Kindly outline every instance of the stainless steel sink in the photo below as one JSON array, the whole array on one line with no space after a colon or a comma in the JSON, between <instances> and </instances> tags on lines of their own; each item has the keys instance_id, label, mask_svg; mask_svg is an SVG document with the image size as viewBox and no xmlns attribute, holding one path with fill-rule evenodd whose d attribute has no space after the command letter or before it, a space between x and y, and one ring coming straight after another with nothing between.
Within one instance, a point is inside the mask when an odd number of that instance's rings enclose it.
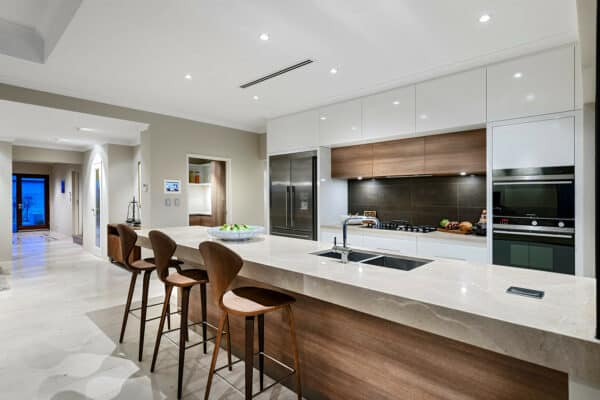
<instances>
[{"instance_id":1,"label":"stainless steel sink","mask_svg":"<svg viewBox=\"0 0 600 400\"><path fill-rule=\"evenodd\" d=\"M432 260L420 259L407 257L403 257L383 255L379 257L374 258L363 261L363 263L373 265L402 270L409 271L416 268L432 262Z\"/></svg>"},{"instance_id":2,"label":"stainless steel sink","mask_svg":"<svg viewBox=\"0 0 600 400\"><path fill-rule=\"evenodd\" d=\"M349 261L354 262L358 262L379 256L378 254L353 251L349 254ZM333 251L328 250L324 251L318 252L312 254L320 256L325 257L341 260L341 254Z\"/></svg>"},{"instance_id":3,"label":"stainless steel sink","mask_svg":"<svg viewBox=\"0 0 600 400\"><path fill-rule=\"evenodd\" d=\"M351 251L348 258L349 262L357 262L377 266L408 271L432 262L432 260L415 258L411 257L395 256L378 253L371 253L355 251ZM313 253L312 254L323 257L341 260L341 254L331 250L326 250Z\"/></svg>"}]
</instances>

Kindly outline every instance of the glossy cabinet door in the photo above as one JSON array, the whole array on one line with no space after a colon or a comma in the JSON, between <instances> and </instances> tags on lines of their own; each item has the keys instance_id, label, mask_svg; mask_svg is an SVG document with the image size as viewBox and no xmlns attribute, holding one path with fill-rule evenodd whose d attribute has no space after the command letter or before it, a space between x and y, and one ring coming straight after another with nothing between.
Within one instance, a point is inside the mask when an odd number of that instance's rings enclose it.
<instances>
[{"instance_id":1,"label":"glossy cabinet door","mask_svg":"<svg viewBox=\"0 0 600 400\"><path fill-rule=\"evenodd\" d=\"M381 142L373 144L373 176L379 177L384 176L399 176L423 174L425 169L425 140L422 136L421 138L402 139L393 141Z\"/></svg>"},{"instance_id":2,"label":"glossy cabinet door","mask_svg":"<svg viewBox=\"0 0 600 400\"><path fill-rule=\"evenodd\" d=\"M415 131L415 86L409 86L362 98L363 134L363 138L368 139L377 139L412 135Z\"/></svg>"},{"instance_id":3,"label":"glossy cabinet door","mask_svg":"<svg viewBox=\"0 0 600 400\"><path fill-rule=\"evenodd\" d=\"M305 112L299 113L278 118L268 121L267 126L267 150L268 154L284 153L309 150L318 147L318 111L312 110Z\"/></svg>"},{"instance_id":4,"label":"glossy cabinet door","mask_svg":"<svg viewBox=\"0 0 600 400\"><path fill-rule=\"evenodd\" d=\"M492 164L494 169L504 169L557 166L567 166L574 165L575 159L575 124L574 117L562 117L517 124L492 127Z\"/></svg>"},{"instance_id":5,"label":"glossy cabinet door","mask_svg":"<svg viewBox=\"0 0 600 400\"><path fill-rule=\"evenodd\" d=\"M469 244L467 240L463 241L450 239L445 240L440 238L440 240L426 237L427 233L418 238L418 256L427 258L428 257L452 259L463 261L484 263L488 263L488 252L486 245L474 244Z\"/></svg>"},{"instance_id":6,"label":"glossy cabinet door","mask_svg":"<svg viewBox=\"0 0 600 400\"><path fill-rule=\"evenodd\" d=\"M425 165L424 172L427 174L458 174L462 172L471 173L481 173L486 171L486 130L483 129L464 132L430 136L425 137Z\"/></svg>"},{"instance_id":7,"label":"glossy cabinet door","mask_svg":"<svg viewBox=\"0 0 600 400\"><path fill-rule=\"evenodd\" d=\"M487 95L488 121L494 121L566 111L574 109L575 75L574 46L567 46L549 51L489 66L487 70Z\"/></svg>"},{"instance_id":8,"label":"glossy cabinet door","mask_svg":"<svg viewBox=\"0 0 600 400\"><path fill-rule=\"evenodd\" d=\"M337 145L359 140L362 138L362 110L361 99L336 104L319 109L318 125L319 129L319 145L324 146Z\"/></svg>"},{"instance_id":9,"label":"glossy cabinet door","mask_svg":"<svg viewBox=\"0 0 600 400\"><path fill-rule=\"evenodd\" d=\"M331 174L332 178L342 179L364 177L373 177L373 144L366 144L364 145L359 145L335 148L331 150Z\"/></svg>"},{"instance_id":10,"label":"glossy cabinet door","mask_svg":"<svg viewBox=\"0 0 600 400\"><path fill-rule=\"evenodd\" d=\"M472 70L416 84L416 132L427 132L464 127L471 127L485 124L486 120L485 109L485 72L483 68Z\"/></svg>"},{"instance_id":11,"label":"glossy cabinet door","mask_svg":"<svg viewBox=\"0 0 600 400\"><path fill-rule=\"evenodd\" d=\"M363 237L363 245L365 248L382 252L396 252L411 256L417 256L417 239L416 235L408 235L404 236L400 234L388 235L383 235L365 234Z\"/></svg>"}]
</instances>

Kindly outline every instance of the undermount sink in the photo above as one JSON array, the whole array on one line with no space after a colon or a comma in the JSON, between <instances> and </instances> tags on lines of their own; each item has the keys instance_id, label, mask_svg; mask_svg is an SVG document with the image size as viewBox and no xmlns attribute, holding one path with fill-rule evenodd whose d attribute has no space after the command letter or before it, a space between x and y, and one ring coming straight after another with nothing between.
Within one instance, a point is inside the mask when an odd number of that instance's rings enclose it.
<instances>
[{"instance_id":1,"label":"undermount sink","mask_svg":"<svg viewBox=\"0 0 600 400\"><path fill-rule=\"evenodd\" d=\"M381 256L371 259L366 260L362 263L373 265L402 270L409 271L416 268L432 262L432 260L419 259L415 258L404 257L388 256Z\"/></svg>"},{"instance_id":2,"label":"undermount sink","mask_svg":"<svg viewBox=\"0 0 600 400\"><path fill-rule=\"evenodd\" d=\"M371 253L355 252L354 251L349 254L348 260L352 262L358 262L372 258L376 257L379 255ZM317 252L312 254L324 257L332 258L336 259L341 260L341 254L337 252L331 251L327 251L323 252Z\"/></svg>"},{"instance_id":3,"label":"undermount sink","mask_svg":"<svg viewBox=\"0 0 600 400\"><path fill-rule=\"evenodd\" d=\"M388 268L397 269L407 271L414 269L432 262L432 260L398 256L394 256L376 253L370 253L354 251L349 252L348 260L351 262L355 262ZM311 253L318 256L341 260L341 254L331 250L326 250L323 251Z\"/></svg>"}]
</instances>

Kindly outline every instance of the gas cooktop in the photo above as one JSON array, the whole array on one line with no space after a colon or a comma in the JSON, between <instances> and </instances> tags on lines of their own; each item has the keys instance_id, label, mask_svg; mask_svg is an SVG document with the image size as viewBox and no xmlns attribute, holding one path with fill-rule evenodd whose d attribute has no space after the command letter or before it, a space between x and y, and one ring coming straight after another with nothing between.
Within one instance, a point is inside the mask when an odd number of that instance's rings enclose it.
<instances>
[{"instance_id":1,"label":"gas cooktop","mask_svg":"<svg viewBox=\"0 0 600 400\"><path fill-rule=\"evenodd\" d=\"M409 221L395 220L383 222L378 225L380 226L371 225L371 229L390 230L403 231L410 232L427 233L436 231L436 227L431 225L413 225L407 222Z\"/></svg>"}]
</instances>

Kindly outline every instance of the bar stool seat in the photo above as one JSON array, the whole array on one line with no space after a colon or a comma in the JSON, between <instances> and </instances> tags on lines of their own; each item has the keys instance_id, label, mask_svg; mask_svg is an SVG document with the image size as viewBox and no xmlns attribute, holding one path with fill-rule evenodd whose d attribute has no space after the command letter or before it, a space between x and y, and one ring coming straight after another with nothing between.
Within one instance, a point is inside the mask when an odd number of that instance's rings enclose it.
<instances>
[{"instance_id":1,"label":"bar stool seat","mask_svg":"<svg viewBox=\"0 0 600 400\"><path fill-rule=\"evenodd\" d=\"M189 287L200 284L204 283L208 283L209 280L207 272L205 270L195 269L190 269L186 270L182 270L169 274L165 279L167 283L177 287Z\"/></svg>"},{"instance_id":2,"label":"bar stool seat","mask_svg":"<svg viewBox=\"0 0 600 400\"><path fill-rule=\"evenodd\" d=\"M276 291L268 289L256 287L240 287L229 291L224 294L222 300L222 305L225 311L232 314L240 316L255 316L267 313L287 306L295 302L294 298L286 294Z\"/></svg>"},{"instance_id":3,"label":"bar stool seat","mask_svg":"<svg viewBox=\"0 0 600 400\"><path fill-rule=\"evenodd\" d=\"M142 260L138 260L130 263L129 265L131 269L134 269L142 271L150 270L154 270L156 267L153 261L155 260L151 259L144 259Z\"/></svg>"}]
</instances>

